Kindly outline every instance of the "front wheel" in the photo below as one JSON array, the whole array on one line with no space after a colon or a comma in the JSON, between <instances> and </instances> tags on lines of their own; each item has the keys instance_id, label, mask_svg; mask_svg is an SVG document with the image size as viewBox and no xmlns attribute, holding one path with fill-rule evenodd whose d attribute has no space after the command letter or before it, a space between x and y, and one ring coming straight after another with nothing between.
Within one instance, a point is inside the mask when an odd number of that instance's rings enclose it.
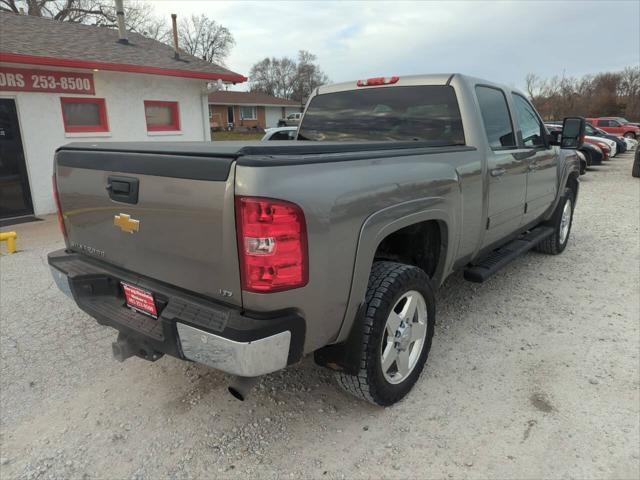
<instances>
[{"instance_id":1,"label":"front wheel","mask_svg":"<svg viewBox=\"0 0 640 480\"><path fill-rule=\"evenodd\" d=\"M549 236L543 239L535 248L539 252L555 255L562 253L567 245L572 224L574 208L574 193L570 188L566 188L564 193L560 200L552 217L546 224L554 229L553 233Z\"/></svg>"},{"instance_id":2,"label":"front wheel","mask_svg":"<svg viewBox=\"0 0 640 480\"><path fill-rule=\"evenodd\" d=\"M355 375L336 371L336 377L341 387L356 397L381 406L388 406L402 399L412 388L424 368L431 346L435 323L435 300L429 278L423 270L413 266L388 261L374 262L368 285L362 340L360 346L362 354L359 372Z\"/></svg>"},{"instance_id":3,"label":"front wheel","mask_svg":"<svg viewBox=\"0 0 640 480\"><path fill-rule=\"evenodd\" d=\"M624 134L625 139L626 138L635 139L636 137L636 135L632 132L628 132Z\"/></svg>"}]
</instances>

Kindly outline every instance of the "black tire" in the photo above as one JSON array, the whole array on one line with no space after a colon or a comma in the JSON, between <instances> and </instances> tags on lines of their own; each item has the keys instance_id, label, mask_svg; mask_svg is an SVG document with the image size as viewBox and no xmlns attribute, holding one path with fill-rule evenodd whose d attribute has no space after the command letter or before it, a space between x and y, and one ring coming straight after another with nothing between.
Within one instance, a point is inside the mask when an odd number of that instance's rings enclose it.
<instances>
[{"instance_id":1,"label":"black tire","mask_svg":"<svg viewBox=\"0 0 640 480\"><path fill-rule=\"evenodd\" d=\"M587 166L587 162L585 161L581 161L580 164L580 175L584 175L586 172Z\"/></svg>"},{"instance_id":2,"label":"black tire","mask_svg":"<svg viewBox=\"0 0 640 480\"><path fill-rule=\"evenodd\" d=\"M636 149L632 170L632 176L635 177L640 177L640 145L636 147Z\"/></svg>"},{"instance_id":3,"label":"black tire","mask_svg":"<svg viewBox=\"0 0 640 480\"><path fill-rule=\"evenodd\" d=\"M358 375L353 375L342 372L334 372L338 383L347 392L359 398L380 406L388 406L401 400L412 388L418 379L425 365L431 346L435 324L435 300L429 277L422 269L413 266L387 261L374 262L369 280L365 299L366 306L361 347L362 355ZM400 383L390 383L383 374L381 357L387 322L391 310L406 292L415 291L421 294L425 301L427 314L426 331L422 346L422 350L414 367Z\"/></svg>"},{"instance_id":4,"label":"black tire","mask_svg":"<svg viewBox=\"0 0 640 480\"><path fill-rule=\"evenodd\" d=\"M626 132L623 136L627 138L636 139L636 134L633 132Z\"/></svg>"},{"instance_id":5,"label":"black tire","mask_svg":"<svg viewBox=\"0 0 640 480\"><path fill-rule=\"evenodd\" d=\"M561 198L552 217L545 225L550 226L554 229L553 234L542 240L534 249L539 252L554 255L562 253L567 246L570 235L572 225L575 202L573 191L569 188L565 188L564 193ZM569 201L571 202L570 211L570 216L568 230L563 242L561 236L562 219L565 206Z\"/></svg>"}]
</instances>

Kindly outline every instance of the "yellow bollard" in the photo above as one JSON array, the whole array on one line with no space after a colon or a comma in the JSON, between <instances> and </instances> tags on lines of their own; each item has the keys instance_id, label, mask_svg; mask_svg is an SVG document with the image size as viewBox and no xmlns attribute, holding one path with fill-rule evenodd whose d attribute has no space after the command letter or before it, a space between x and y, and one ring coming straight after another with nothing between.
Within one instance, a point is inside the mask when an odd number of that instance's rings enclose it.
<instances>
[{"instance_id":1,"label":"yellow bollard","mask_svg":"<svg viewBox=\"0 0 640 480\"><path fill-rule=\"evenodd\" d=\"M0 241L6 241L7 245L7 252L11 254L16 252L16 244L17 234L14 230L9 232L0 232Z\"/></svg>"}]
</instances>

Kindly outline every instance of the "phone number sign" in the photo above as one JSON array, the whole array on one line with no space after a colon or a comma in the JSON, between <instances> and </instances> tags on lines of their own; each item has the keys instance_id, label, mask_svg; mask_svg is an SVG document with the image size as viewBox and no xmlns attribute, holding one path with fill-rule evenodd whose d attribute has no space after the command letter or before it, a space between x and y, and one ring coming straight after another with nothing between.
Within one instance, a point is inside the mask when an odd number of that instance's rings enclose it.
<instances>
[{"instance_id":1,"label":"phone number sign","mask_svg":"<svg viewBox=\"0 0 640 480\"><path fill-rule=\"evenodd\" d=\"M16 68L0 66L0 91L46 92L57 93L66 93L95 95L93 74L89 73L85 73L29 69Z\"/></svg>"}]
</instances>

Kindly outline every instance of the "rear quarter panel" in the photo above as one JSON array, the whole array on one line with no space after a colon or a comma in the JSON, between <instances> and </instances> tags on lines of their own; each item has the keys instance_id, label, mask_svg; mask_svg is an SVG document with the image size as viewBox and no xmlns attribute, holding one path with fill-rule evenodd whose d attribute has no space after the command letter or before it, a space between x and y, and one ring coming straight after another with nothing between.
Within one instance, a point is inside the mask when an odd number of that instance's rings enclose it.
<instances>
[{"instance_id":1,"label":"rear quarter panel","mask_svg":"<svg viewBox=\"0 0 640 480\"><path fill-rule=\"evenodd\" d=\"M276 198L294 202L302 207L307 223L309 258L309 282L305 287L283 292L268 294L243 292L243 307L256 311L266 311L295 307L307 321L305 354L337 340L344 319L354 314L364 294L373 256L379 241L394 230L408 225L407 221L437 219L446 223L449 231L458 231L461 212L461 193L456 165L476 158L477 153L473 148L463 152L441 153L430 155L421 154L336 162L260 167L238 165L236 169L236 195L249 195ZM447 262L451 263L454 250L449 250Z\"/></svg>"}]
</instances>

